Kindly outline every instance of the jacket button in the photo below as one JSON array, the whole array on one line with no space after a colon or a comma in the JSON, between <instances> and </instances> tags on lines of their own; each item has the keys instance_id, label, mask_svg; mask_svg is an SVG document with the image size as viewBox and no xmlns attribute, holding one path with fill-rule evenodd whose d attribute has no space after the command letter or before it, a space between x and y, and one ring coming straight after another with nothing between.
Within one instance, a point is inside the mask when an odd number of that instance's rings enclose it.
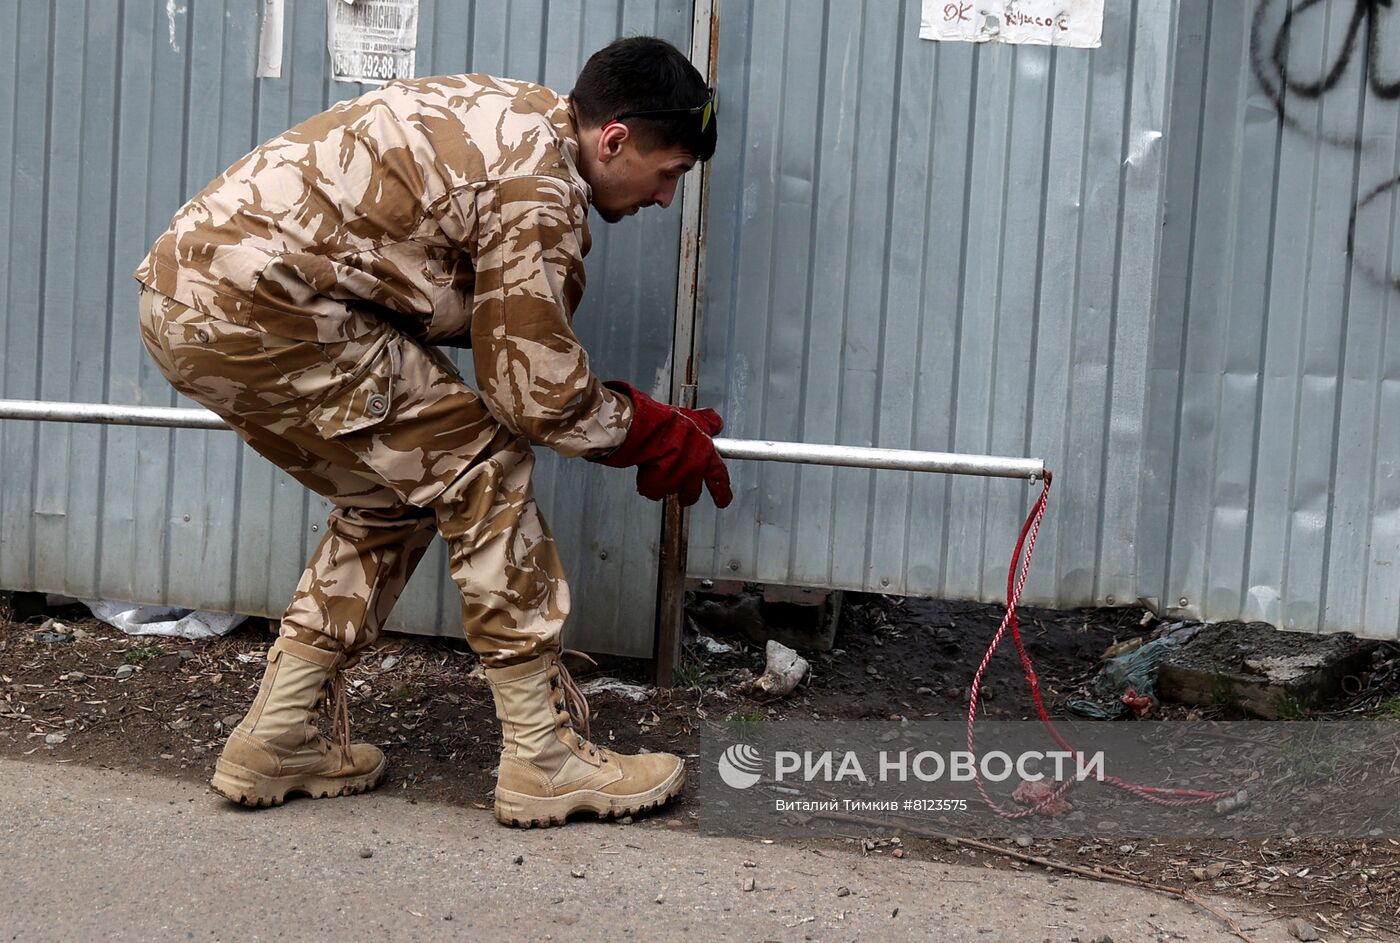
<instances>
[{"instance_id":1,"label":"jacket button","mask_svg":"<svg viewBox=\"0 0 1400 943\"><path fill-rule=\"evenodd\" d=\"M207 330L203 328L199 328L196 332L197 339L202 343L209 343L211 339L211 336Z\"/></svg>"},{"instance_id":2,"label":"jacket button","mask_svg":"<svg viewBox=\"0 0 1400 943\"><path fill-rule=\"evenodd\" d=\"M381 395L376 395L371 397L368 403L368 408L371 414L378 416L384 414L387 409L388 404L386 398Z\"/></svg>"}]
</instances>

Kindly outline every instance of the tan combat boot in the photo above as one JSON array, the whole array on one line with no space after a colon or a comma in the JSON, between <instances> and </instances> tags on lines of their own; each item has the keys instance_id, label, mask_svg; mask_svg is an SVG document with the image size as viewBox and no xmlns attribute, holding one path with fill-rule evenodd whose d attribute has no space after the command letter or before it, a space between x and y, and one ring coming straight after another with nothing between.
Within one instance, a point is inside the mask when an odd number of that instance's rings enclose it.
<instances>
[{"instance_id":1,"label":"tan combat boot","mask_svg":"<svg viewBox=\"0 0 1400 943\"><path fill-rule=\"evenodd\" d=\"M502 726L502 752L495 794L495 815L500 823L525 827L563 824L571 813L585 809L605 818L635 814L661 805L679 793L684 781L684 764L679 757L661 753L624 756L588 742L588 707L556 653L548 653L530 661L485 672L495 699L497 716Z\"/></svg>"},{"instance_id":2,"label":"tan combat boot","mask_svg":"<svg viewBox=\"0 0 1400 943\"><path fill-rule=\"evenodd\" d=\"M280 637L268 651L267 666L256 700L246 717L233 731L219 759L211 785L219 794L246 806L279 806L289 793L301 793L317 799L363 792L377 785L385 773L386 759L377 746L349 743L348 719L338 671L346 656ZM330 742L315 725L318 703L326 689L332 689L333 721L338 742Z\"/></svg>"}]
</instances>

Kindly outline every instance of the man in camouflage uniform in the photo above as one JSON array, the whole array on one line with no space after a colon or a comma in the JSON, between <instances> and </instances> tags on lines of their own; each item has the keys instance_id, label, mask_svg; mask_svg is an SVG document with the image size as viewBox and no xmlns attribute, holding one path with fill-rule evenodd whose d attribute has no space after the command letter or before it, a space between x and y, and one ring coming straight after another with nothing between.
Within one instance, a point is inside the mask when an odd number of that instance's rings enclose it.
<instances>
[{"instance_id":1,"label":"man in camouflage uniform","mask_svg":"<svg viewBox=\"0 0 1400 943\"><path fill-rule=\"evenodd\" d=\"M558 657L571 595L551 536L535 504L531 481L534 444L619 467L636 466L640 493L694 503L704 485L721 507L730 501L727 473L710 440L723 426L716 413L661 405L624 383L600 383L570 326L584 289L590 204L609 223L673 198L680 176L715 150L713 95L698 72L670 44L644 37L617 41L590 58L568 98L537 85L471 74L396 82L311 118L245 156L181 209L138 270L142 340L175 388L219 414L256 450L336 505L284 617L257 698L219 757L212 786L248 806L280 804L288 793L338 797L374 787L386 765L377 747L350 743L340 670L373 641L435 532L448 543L451 575L462 593L465 637L484 663L502 726L503 749L495 801L498 820L519 825L562 823L576 809L623 816L661 804L681 791L684 764L669 754L621 755L588 742L587 707ZM471 346L479 390L468 387L438 345ZM330 741L314 725L320 697L329 690L336 736Z\"/></svg>"}]
</instances>

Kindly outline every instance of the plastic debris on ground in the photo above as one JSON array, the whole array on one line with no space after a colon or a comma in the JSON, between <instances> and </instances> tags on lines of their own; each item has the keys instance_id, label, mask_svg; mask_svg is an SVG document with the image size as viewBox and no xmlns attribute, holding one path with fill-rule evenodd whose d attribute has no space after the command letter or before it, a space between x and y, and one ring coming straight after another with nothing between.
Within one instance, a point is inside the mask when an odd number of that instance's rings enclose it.
<instances>
[{"instance_id":1,"label":"plastic debris on ground","mask_svg":"<svg viewBox=\"0 0 1400 943\"><path fill-rule=\"evenodd\" d=\"M1185 644L1208 627L1208 623L1190 623L1182 621L1161 624L1152 635L1156 639L1171 639L1181 644Z\"/></svg>"},{"instance_id":2,"label":"plastic debris on ground","mask_svg":"<svg viewBox=\"0 0 1400 943\"><path fill-rule=\"evenodd\" d=\"M809 663L792 649L770 638L766 645L766 668L764 674L750 684L748 693L755 697L767 699L775 699L787 695L802 681L809 671Z\"/></svg>"},{"instance_id":3,"label":"plastic debris on ground","mask_svg":"<svg viewBox=\"0 0 1400 943\"><path fill-rule=\"evenodd\" d=\"M1068 701L1066 707L1071 712L1088 718L1108 720L1129 716L1144 717L1156 706L1155 684L1157 667L1167 655L1181 644L1177 637L1165 635L1156 639L1109 658L1095 680L1093 687L1094 698L1079 698Z\"/></svg>"},{"instance_id":4,"label":"plastic debris on ground","mask_svg":"<svg viewBox=\"0 0 1400 943\"><path fill-rule=\"evenodd\" d=\"M695 640L696 644L703 649L709 654L725 654L735 652L734 646L705 635L699 633Z\"/></svg>"},{"instance_id":5,"label":"plastic debris on ground","mask_svg":"<svg viewBox=\"0 0 1400 943\"><path fill-rule=\"evenodd\" d=\"M70 627L56 619L50 618L45 621L35 633L33 637L36 642L52 644L73 642L78 636L79 630ZM84 631L83 636L87 635Z\"/></svg>"},{"instance_id":6,"label":"plastic debris on ground","mask_svg":"<svg viewBox=\"0 0 1400 943\"><path fill-rule=\"evenodd\" d=\"M245 615L211 612L164 606L152 606L102 600L82 600L95 617L129 635L151 635L179 637L191 640L205 639L225 635L247 619Z\"/></svg>"},{"instance_id":7,"label":"plastic debris on ground","mask_svg":"<svg viewBox=\"0 0 1400 943\"><path fill-rule=\"evenodd\" d=\"M580 685L579 689L581 693L587 697L592 697L602 693L611 693L637 703L644 703L652 697L653 689L649 687L625 682L615 678L601 677L589 681Z\"/></svg>"}]
</instances>

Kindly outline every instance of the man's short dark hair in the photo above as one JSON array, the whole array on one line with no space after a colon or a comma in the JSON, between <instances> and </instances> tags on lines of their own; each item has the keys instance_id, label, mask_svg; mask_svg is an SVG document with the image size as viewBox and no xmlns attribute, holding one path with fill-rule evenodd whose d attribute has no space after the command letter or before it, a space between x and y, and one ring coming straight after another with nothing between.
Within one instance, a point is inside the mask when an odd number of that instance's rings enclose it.
<instances>
[{"instance_id":1,"label":"man's short dark hair","mask_svg":"<svg viewBox=\"0 0 1400 943\"><path fill-rule=\"evenodd\" d=\"M625 117L624 122L647 148L680 146L701 162L712 156L716 145L716 123L712 108L704 117L684 110L700 108L712 97L703 77L679 50L660 38L640 36L618 39L592 55L585 65L570 96L579 121L586 126L601 127L620 116L636 112L675 111L670 114Z\"/></svg>"}]
</instances>

